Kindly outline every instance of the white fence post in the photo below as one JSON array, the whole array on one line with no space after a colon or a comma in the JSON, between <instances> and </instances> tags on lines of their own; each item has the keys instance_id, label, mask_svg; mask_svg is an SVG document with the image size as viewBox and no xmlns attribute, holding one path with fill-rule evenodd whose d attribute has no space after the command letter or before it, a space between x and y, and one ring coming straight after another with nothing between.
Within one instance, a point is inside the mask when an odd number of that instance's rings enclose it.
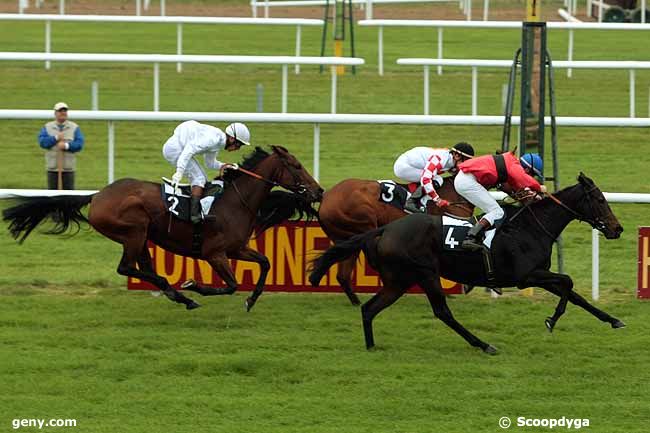
<instances>
[{"instance_id":1,"label":"white fence post","mask_svg":"<svg viewBox=\"0 0 650 433\"><path fill-rule=\"evenodd\" d=\"M370 20L373 19L373 4L372 0L366 0L366 20Z\"/></svg>"},{"instance_id":2,"label":"white fence post","mask_svg":"<svg viewBox=\"0 0 650 433\"><path fill-rule=\"evenodd\" d=\"M629 85L630 87L629 91L630 95L630 117L633 118L635 117L635 70L631 69L629 72L630 77L630 81Z\"/></svg>"},{"instance_id":3,"label":"white fence post","mask_svg":"<svg viewBox=\"0 0 650 433\"><path fill-rule=\"evenodd\" d=\"M96 111L99 110L99 97L98 93L99 93L98 83L97 81L93 81L91 85L91 106L92 110Z\"/></svg>"},{"instance_id":4,"label":"white fence post","mask_svg":"<svg viewBox=\"0 0 650 433\"><path fill-rule=\"evenodd\" d=\"M646 5L646 0L641 0L641 23L646 23L647 18L646 15L647 10Z\"/></svg>"},{"instance_id":5,"label":"white fence post","mask_svg":"<svg viewBox=\"0 0 650 433\"><path fill-rule=\"evenodd\" d=\"M319 182L320 172L320 124L314 124L313 149L313 176L316 181Z\"/></svg>"},{"instance_id":6,"label":"white fence post","mask_svg":"<svg viewBox=\"0 0 650 433\"><path fill-rule=\"evenodd\" d=\"M281 100L281 113L287 113L288 99L288 65L284 64L286 65L282 65L282 77Z\"/></svg>"},{"instance_id":7,"label":"white fence post","mask_svg":"<svg viewBox=\"0 0 650 433\"><path fill-rule=\"evenodd\" d=\"M65 13L65 0L60 0L59 5L59 14L64 15Z\"/></svg>"},{"instance_id":8,"label":"white fence post","mask_svg":"<svg viewBox=\"0 0 650 433\"><path fill-rule=\"evenodd\" d=\"M165 16L166 14L166 9L165 0L160 0L160 14L161 16Z\"/></svg>"},{"instance_id":9,"label":"white fence post","mask_svg":"<svg viewBox=\"0 0 650 433\"><path fill-rule=\"evenodd\" d=\"M430 73L429 66L425 64L424 69L424 89L423 93L424 109L424 115L430 115L430 103L429 99L430 91L430 85L429 81L430 77Z\"/></svg>"},{"instance_id":10,"label":"white fence post","mask_svg":"<svg viewBox=\"0 0 650 433\"><path fill-rule=\"evenodd\" d=\"M49 20L45 22L45 52L49 54L51 51L51 20L50 22ZM50 69L51 65L50 61L46 61L45 64L45 69L48 70Z\"/></svg>"},{"instance_id":11,"label":"white fence post","mask_svg":"<svg viewBox=\"0 0 650 433\"><path fill-rule=\"evenodd\" d=\"M154 64L153 71L153 90L154 94L153 111L159 111L159 63L155 62Z\"/></svg>"},{"instance_id":12,"label":"white fence post","mask_svg":"<svg viewBox=\"0 0 650 433\"><path fill-rule=\"evenodd\" d=\"M296 29L296 47L295 51L296 53L296 57L300 57L301 49L301 26L297 24ZM296 63L295 68L295 74L299 74L300 72L300 65Z\"/></svg>"},{"instance_id":13,"label":"white fence post","mask_svg":"<svg viewBox=\"0 0 650 433\"><path fill-rule=\"evenodd\" d=\"M598 5L598 22L601 23L602 23L603 13L603 1L605 0L599 0Z\"/></svg>"},{"instance_id":14,"label":"white fence post","mask_svg":"<svg viewBox=\"0 0 650 433\"><path fill-rule=\"evenodd\" d=\"M269 18L269 0L265 0L264 9L264 16L265 18Z\"/></svg>"},{"instance_id":15,"label":"white fence post","mask_svg":"<svg viewBox=\"0 0 650 433\"><path fill-rule=\"evenodd\" d=\"M18 0L18 10L19 14L23 14L26 7L26 0Z\"/></svg>"},{"instance_id":16,"label":"white fence post","mask_svg":"<svg viewBox=\"0 0 650 433\"><path fill-rule=\"evenodd\" d=\"M114 149L115 145L114 140L114 121L108 121L108 184L113 183L114 179Z\"/></svg>"},{"instance_id":17,"label":"white fence post","mask_svg":"<svg viewBox=\"0 0 650 433\"><path fill-rule=\"evenodd\" d=\"M568 61L572 61L573 59L574 37L574 30L570 28L569 32L568 51ZM571 78L572 76L572 70L571 68L567 68L567 77Z\"/></svg>"},{"instance_id":18,"label":"white fence post","mask_svg":"<svg viewBox=\"0 0 650 433\"><path fill-rule=\"evenodd\" d=\"M599 300L599 239L598 230L592 228L592 300Z\"/></svg>"},{"instance_id":19,"label":"white fence post","mask_svg":"<svg viewBox=\"0 0 650 433\"><path fill-rule=\"evenodd\" d=\"M141 0L136 0L136 16L140 16L141 14Z\"/></svg>"},{"instance_id":20,"label":"white fence post","mask_svg":"<svg viewBox=\"0 0 650 433\"><path fill-rule=\"evenodd\" d=\"M471 21L472 19L472 0L466 0L467 4L466 11L466 17L467 21Z\"/></svg>"},{"instance_id":21,"label":"white fence post","mask_svg":"<svg viewBox=\"0 0 650 433\"><path fill-rule=\"evenodd\" d=\"M438 59L442 61L443 55L443 29L442 27L438 27ZM438 75L442 75L442 66L437 66L437 71Z\"/></svg>"},{"instance_id":22,"label":"white fence post","mask_svg":"<svg viewBox=\"0 0 650 433\"><path fill-rule=\"evenodd\" d=\"M336 66L331 66L331 113L336 115L336 111L337 107L336 108L337 100L337 77Z\"/></svg>"},{"instance_id":23,"label":"white fence post","mask_svg":"<svg viewBox=\"0 0 650 433\"><path fill-rule=\"evenodd\" d=\"M183 38L183 27L182 23L178 23L177 26L177 53L178 55L182 55ZM182 63L178 61L177 66L177 71L178 73L182 72Z\"/></svg>"},{"instance_id":24,"label":"white fence post","mask_svg":"<svg viewBox=\"0 0 650 433\"><path fill-rule=\"evenodd\" d=\"M378 31L378 71L380 76L383 76L384 72L383 63L383 26L379 26Z\"/></svg>"},{"instance_id":25,"label":"white fence post","mask_svg":"<svg viewBox=\"0 0 650 433\"><path fill-rule=\"evenodd\" d=\"M483 11L483 19L484 21L488 21L489 9L489 0L484 0Z\"/></svg>"},{"instance_id":26,"label":"white fence post","mask_svg":"<svg viewBox=\"0 0 650 433\"><path fill-rule=\"evenodd\" d=\"M478 94L477 96L478 88L478 84L477 79L478 74L477 67L473 66L472 69L472 115L475 116L477 115L478 101Z\"/></svg>"}]
</instances>

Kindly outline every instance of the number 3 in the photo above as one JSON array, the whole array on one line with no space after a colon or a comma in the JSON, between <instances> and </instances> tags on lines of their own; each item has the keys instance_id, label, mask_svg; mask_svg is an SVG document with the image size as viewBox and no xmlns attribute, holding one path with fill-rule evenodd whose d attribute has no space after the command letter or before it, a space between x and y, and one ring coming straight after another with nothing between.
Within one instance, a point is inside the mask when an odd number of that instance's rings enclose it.
<instances>
[{"instance_id":1,"label":"number 3","mask_svg":"<svg viewBox=\"0 0 650 433\"><path fill-rule=\"evenodd\" d=\"M382 200L388 203L392 202L394 198L394 192L395 186L394 184L386 183L386 191L382 193Z\"/></svg>"}]
</instances>

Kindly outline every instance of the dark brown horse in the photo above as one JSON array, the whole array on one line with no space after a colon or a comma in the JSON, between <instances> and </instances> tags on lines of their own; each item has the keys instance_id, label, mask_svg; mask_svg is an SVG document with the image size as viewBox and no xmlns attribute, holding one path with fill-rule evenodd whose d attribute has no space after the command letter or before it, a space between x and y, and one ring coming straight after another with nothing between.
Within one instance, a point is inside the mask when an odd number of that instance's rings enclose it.
<instances>
[{"instance_id":1,"label":"dark brown horse","mask_svg":"<svg viewBox=\"0 0 650 433\"><path fill-rule=\"evenodd\" d=\"M376 180L346 179L325 192L319 210L319 221L326 234L335 242L346 240L355 235L369 231L385 225L409 214L379 200L380 194L380 185ZM474 206L456 192L453 183L453 177L446 177L442 185L438 190L439 195L450 202L450 206L444 210L430 204L428 210L431 215L441 215L445 212L455 216L468 217L473 214ZM353 305L360 305L360 301L352 288L351 277L358 255L354 255L338 264L337 280Z\"/></svg>"},{"instance_id":2,"label":"dark brown horse","mask_svg":"<svg viewBox=\"0 0 650 433\"><path fill-rule=\"evenodd\" d=\"M268 197L273 186L278 185L304 198L306 204L319 200L322 194L322 189L295 157L282 147L273 145L271 154L259 147L242 162L241 167L256 174L259 178L237 171L229 171L225 177L226 185L223 195L211 210L216 219L212 222L205 222L202 227L203 241L199 255L192 248L193 224L174 219L170 221L169 211L161 198L160 184L132 179L120 179L92 196L27 197L22 203L3 212L4 220L9 221L11 234L22 242L37 225L50 216L57 224L49 233L58 234L65 232L71 224L87 222L100 233L123 246L123 254L117 270L119 274L142 279L160 288L170 300L186 305L187 309L198 308L198 304L170 286L167 280L155 273L147 246L147 239L173 253L207 260L214 270L227 283L225 288L204 287L192 281L185 282L183 288L194 291L204 296L232 294L237 290L237 282L228 261L229 258L259 263L262 272L254 290L246 302L247 310L251 309L262 292L270 265L267 257L247 246L258 216L258 211ZM81 208L90 205L88 219L81 212ZM291 201L278 207L298 206L299 201Z\"/></svg>"}]
</instances>

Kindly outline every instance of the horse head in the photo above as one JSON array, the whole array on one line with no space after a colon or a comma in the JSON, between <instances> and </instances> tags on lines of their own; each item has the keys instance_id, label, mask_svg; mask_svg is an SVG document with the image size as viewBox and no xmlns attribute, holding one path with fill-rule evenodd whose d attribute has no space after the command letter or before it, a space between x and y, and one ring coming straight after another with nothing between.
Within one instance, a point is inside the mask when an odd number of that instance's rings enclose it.
<instances>
[{"instance_id":1,"label":"horse head","mask_svg":"<svg viewBox=\"0 0 650 433\"><path fill-rule=\"evenodd\" d=\"M278 182L283 187L299 195L309 202L317 202L321 200L323 192L324 191L318 183L307 171L297 158L293 155L285 148L281 146L273 145L271 148L273 152L273 158L279 162L278 169L274 171L274 181Z\"/></svg>"},{"instance_id":2,"label":"horse head","mask_svg":"<svg viewBox=\"0 0 650 433\"><path fill-rule=\"evenodd\" d=\"M601 191L590 178L581 172L577 179L579 183L575 186L580 188L582 192L576 203L572 205L575 211L580 215L582 220L589 223L593 228L599 230L608 239L618 239L623 231L623 228L609 206L607 201Z\"/></svg>"}]
</instances>

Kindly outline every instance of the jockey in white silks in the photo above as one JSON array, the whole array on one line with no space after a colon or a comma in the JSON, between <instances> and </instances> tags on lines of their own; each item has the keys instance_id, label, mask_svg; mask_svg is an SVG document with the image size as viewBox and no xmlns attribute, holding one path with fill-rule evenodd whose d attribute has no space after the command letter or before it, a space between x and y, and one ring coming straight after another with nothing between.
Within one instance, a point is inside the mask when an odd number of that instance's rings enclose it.
<instances>
[{"instance_id":1,"label":"jockey in white silks","mask_svg":"<svg viewBox=\"0 0 650 433\"><path fill-rule=\"evenodd\" d=\"M405 210L412 213L426 212L426 203L431 200L439 207L443 208L449 205L448 201L440 198L436 190L442 186L443 181L441 174L447 172L453 172L457 170L457 164L473 157L474 149L469 143L459 142L450 149L443 148L437 149L426 147L416 147L400 155L394 164L394 172L396 176L407 181L416 183L420 185L413 193L405 205Z\"/></svg>"},{"instance_id":2,"label":"jockey in white silks","mask_svg":"<svg viewBox=\"0 0 650 433\"><path fill-rule=\"evenodd\" d=\"M204 187L207 181L207 175L196 158L202 154L206 166L211 169L219 170L232 169L238 169L237 164L224 164L217 159L220 150L235 151L244 145L250 145L250 133L247 127L241 123L235 123L228 125L224 132L215 127L194 121L186 121L177 126L172 136L166 142L163 147L163 155L167 161L177 168L172 178L172 182L175 189L185 174L188 177L191 185L191 219L194 224L200 223L202 219L200 200L202 196Z\"/></svg>"}]
</instances>

